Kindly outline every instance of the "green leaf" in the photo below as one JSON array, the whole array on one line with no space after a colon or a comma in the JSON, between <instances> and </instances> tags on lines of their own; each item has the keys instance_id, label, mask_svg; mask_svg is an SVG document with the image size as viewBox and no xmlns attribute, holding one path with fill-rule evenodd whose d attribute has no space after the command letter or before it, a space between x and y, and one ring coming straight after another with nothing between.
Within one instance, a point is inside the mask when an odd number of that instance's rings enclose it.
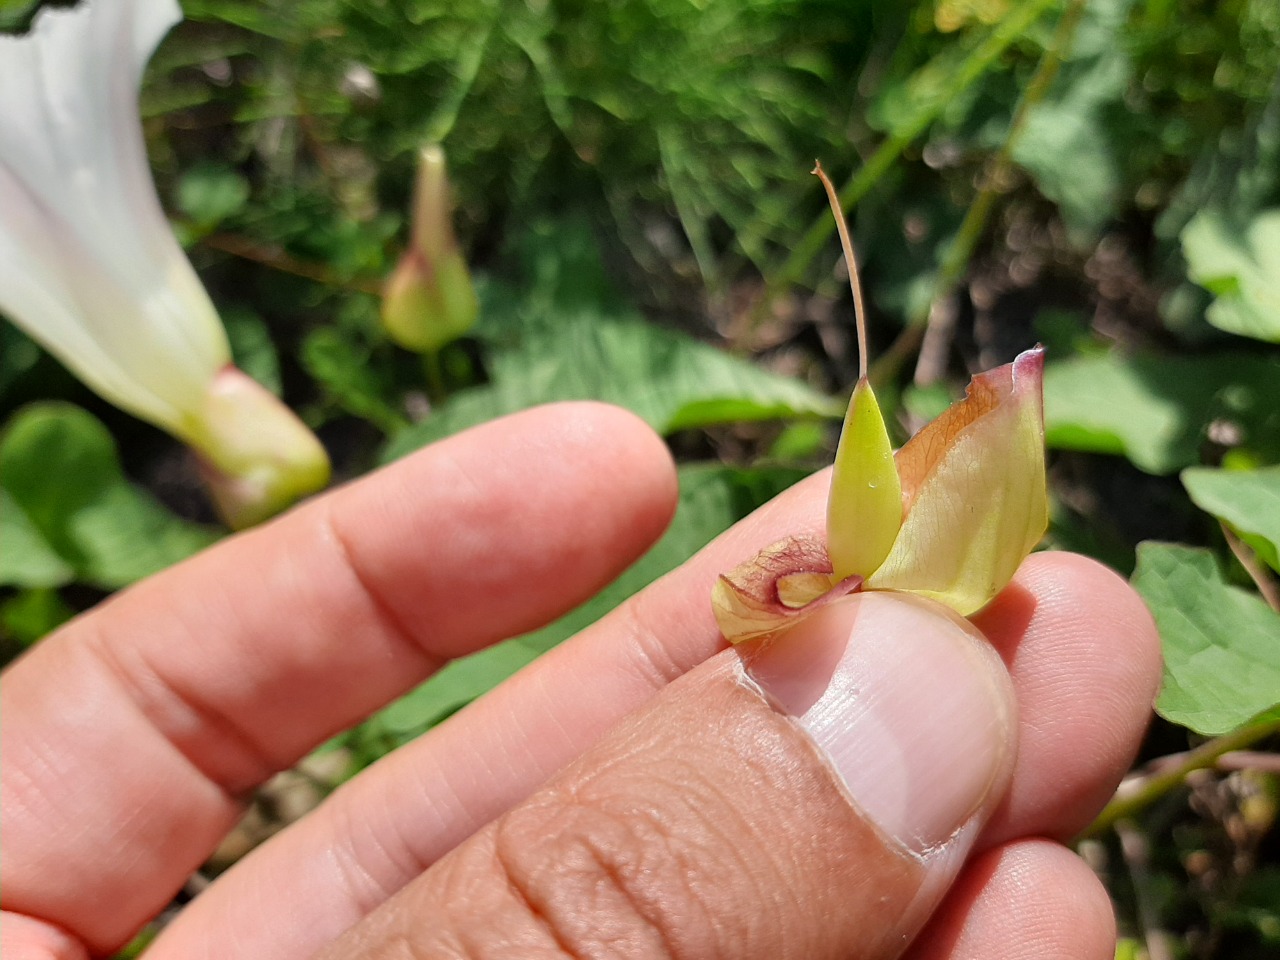
<instances>
[{"instance_id":1,"label":"green leaf","mask_svg":"<svg viewBox=\"0 0 1280 960\"><path fill-rule=\"evenodd\" d=\"M1131 581L1152 612L1160 632L1164 654L1164 682L1155 706L1166 719L1208 736L1228 732L1280 703L1280 615L1255 595L1226 584L1211 552L1173 544L1148 542L1139 546L1137 567Z\"/></svg>"},{"instance_id":2,"label":"green leaf","mask_svg":"<svg viewBox=\"0 0 1280 960\"><path fill-rule=\"evenodd\" d=\"M226 168L206 165L194 168L184 174L178 184L176 201L178 208L191 219L199 231L208 232L214 229L223 221L243 209L250 197L249 183L241 174Z\"/></svg>"},{"instance_id":3,"label":"green leaf","mask_svg":"<svg viewBox=\"0 0 1280 960\"><path fill-rule=\"evenodd\" d=\"M216 540L217 532L179 519L124 477L112 438L104 426L86 411L66 403L42 403L25 407L10 420L0 441L0 527L5 535L1 582L29 587L55 586L74 580L111 590L124 586L187 557Z\"/></svg>"},{"instance_id":4,"label":"green leaf","mask_svg":"<svg viewBox=\"0 0 1280 960\"><path fill-rule=\"evenodd\" d=\"M1064 220L1082 240L1093 237L1117 211L1122 189L1122 167L1112 127L1106 121L1107 110L1117 101L1128 84L1131 68L1126 57L1104 56L1083 69L1068 69L1061 79L1061 96L1041 103L1028 113L1025 125L1013 147L1013 158L1034 177L1039 190L1060 207Z\"/></svg>"},{"instance_id":5,"label":"green leaf","mask_svg":"<svg viewBox=\"0 0 1280 960\"><path fill-rule=\"evenodd\" d=\"M0 550L0 584L34 589L60 586L74 580L76 571L44 538L39 530L4 486L0 486Z\"/></svg>"},{"instance_id":6,"label":"green leaf","mask_svg":"<svg viewBox=\"0 0 1280 960\"><path fill-rule=\"evenodd\" d=\"M18 30L26 28L37 7L39 0L0 0L0 31Z\"/></svg>"},{"instance_id":7,"label":"green leaf","mask_svg":"<svg viewBox=\"0 0 1280 960\"><path fill-rule=\"evenodd\" d=\"M244 372L277 396L282 394L282 386L279 359L267 325L261 316L249 309L232 307L221 312L236 365Z\"/></svg>"},{"instance_id":8,"label":"green leaf","mask_svg":"<svg viewBox=\"0 0 1280 960\"><path fill-rule=\"evenodd\" d=\"M391 433L404 429L405 420L384 398L389 391L377 368L371 363L372 349L355 335L337 328L323 327L310 332L302 343L300 360L304 368L325 390L336 404L349 413L373 423L385 432Z\"/></svg>"},{"instance_id":9,"label":"green leaf","mask_svg":"<svg viewBox=\"0 0 1280 960\"><path fill-rule=\"evenodd\" d=\"M594 399L614 403L634 411L662 434L727 422L841 416L843 404L793 379L777 375L679 333L655 327L636 316L603 315L590 309L562 316L554 329L529 328L519 342L499 345L490 356L491 384L457 393L431 417L394 435L383 457L391 460L433 441L497 417L546 402L577 399Z\"/></svg>"},{"instance_id":10,"label":"green leaf","mask_svg":"<svg viewBox=\"0 0 1280 960\"><path fill-rule=\"evenodd\" d=\"M1280 208L1259 213L1242 229L1235 229L1214 211L1204 210L1194 216L1181 233L1182 248L1188 264L1190 278L1216 296L1205 315L1210 323L1225 331L1270 342L1280 342Z\"/></svg>"},{"instance_id":11,"label":"green leaf","mask_svg":"<svg viewBox=\"0 0 1280 960\"><path fill-rule=\"evenodd\" d=\"M1012 157L1033 176L1040 191L1059 206L1065 222L1081 240L1091 239L1118 210L1124 185L1124 135L1132 126L1131 112L1122 105L1134 69L1126 49L1126 22L1133 0L1093 0L1085 9L1067 59L1044 99L1030 109L1013 142Z\"/></svg>"},{"instance_id":12,"label":"green leaf","mask_svg":"<svg viewBox=\"0 0 1280 960\"><path fill-rule=\"evenodd\" d=\"M1211 356L1171 357L1148 354L1129 356L1112 354L1083 356L1048 365L1045 374L1046 442L1052 447L1123 455L1143 471L1164 475L1199 462L1207 426L1216 419L1236 425L1241 435L1241 447L1262 452L1267 460L1280 448L1280 359L1248 354L1225 353Z\"/></svg>"},{"instance_id":13,"label":"green leaf","mask_svg":"<svg viewBox=\"0 0 1280 960\"><path fill-rule=\"evenodd\" d=\"M1280 571L1280 465L1252 470L1226 470L1210 468L1190 468L1181 472L1181 480L1195 504L1230 525L1269 566Z\"/></svg>"},{"instance_id":14,"label":"green leaf","mask_svg":"<svg viewBox=\"0 0 1280 960\"><path fill-rule=\"evenodd\" d=\"M75 611L62 601L55 589L51 588L26 589L0 603L0 632L24 646L30 645L48 634L75 615Z\"/></svg>"},{"instance_id":15,"label":"green leaf","mask_svg":"<svg viewBox=\"0 0 1280 960\"><path fill-rule=\"evenodd\" d=\"M571 216L562 221L532 224L517 240L517 257L523 262L524 282L518 287L489 280L478 285L482 315L473 335L485 344L489 383L455 393L427 419L393 436L382 458L389 461L433 441L494 418L546 402L591 399L614 403L634 411L662 434L742 420L841 418L845 405L797 380L775 374L686 335L648 323L625 302L606 276L591 229Z\"/></svg>"},{"instance_id":16,"label":"green leaf","mask_svg":"<svg viewBox=\"0 0 1280 960\"><path fill-rule=\"evenodd\" d=\"M804 476L804 471L780 468L741 469L715 464L686 465L680 469L680 494L677 512L669 530L646 555L598 595L548 626L451 663L425 683L377 715L373 721L399 742L411 738L493 687L544 652L595 621L643 587L680 564L725 529Z\"/></svg>"},{"instance_id":17,"label":"green leaf","mask_svg":"<svg viewBox=\"0 0 1280 960\"><path fill-rule=\"evenodd\" d=\"M41 359L42 349L23 332L11 323L0 321L0 396L6 394L22 377L30 372Z\"/></svg>"}]
</instances>

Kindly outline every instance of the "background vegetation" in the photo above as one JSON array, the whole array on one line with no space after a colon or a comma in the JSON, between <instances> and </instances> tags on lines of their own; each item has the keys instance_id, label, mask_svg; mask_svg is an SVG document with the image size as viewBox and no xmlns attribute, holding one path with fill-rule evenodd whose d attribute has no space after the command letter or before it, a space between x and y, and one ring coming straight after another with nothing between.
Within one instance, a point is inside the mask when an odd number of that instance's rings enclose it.
<instances>
[{"instance_id":1,"label":"background vegetation","mask_svg":"<svg viewBox=\"0 0 1280 960\"><path fill-rule=\"evenodd\" d=\"M829 459L855 366L850 312L824 197L808 171L817 156L843 186L871 297L875 380L901 440L953 398L969 376L1040 340L1049 347L1046 393L1053 513L1048 545L1091 553L1132 578L1156 614L1166 647L1166 683L1139 767L1079 848L1110 886L1129 957L1271 957L1280 941L1280 737L1280 589L1280 6L1272 0L937 0L898 4L849 0L184 0L188 19L163 44L144 83L143 112L162 198L228 325L240 365L286 398L320 432L342 480L476 422L549 399L596 396L634 409L667 437L681 462L681 510L665 539L612 587L561 622L458 663L265 790L254 813L209 869L217 870L315 794L431 725L682 559L749 510ZM221 537L185 452L167 437L101 403L9 324L0 325L0 627L7 659L79 609ZM478 326L442 353L438 378L388 340L378 324L379 289L404 245L416 149L431 140L447 148L458 204L457 227L482 299ZM0 24L20 29L34 4L6 0Z\"/></svg>"}]
</instances>

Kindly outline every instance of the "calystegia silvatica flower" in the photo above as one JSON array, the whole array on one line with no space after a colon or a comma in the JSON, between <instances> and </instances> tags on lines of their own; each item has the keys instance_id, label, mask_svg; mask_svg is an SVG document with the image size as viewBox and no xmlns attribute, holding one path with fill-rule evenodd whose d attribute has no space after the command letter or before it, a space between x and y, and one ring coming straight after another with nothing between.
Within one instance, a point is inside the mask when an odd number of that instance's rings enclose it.
<instances>
[{"instance_id":1,"label":"calystegia silvatica flower","mask_svg":"<svg viewBox=\"0 0 1280 960\"><path fill-rule=\"evenodd\" d=\"M1048 521L1042 395L1043 348L1026 350L1010 363L974 376L963 397L894 452L876 396L867 378L865 323L852 247L835 192L819 165L814 172L821 177L836 215L853 285L861 354L861 374L851 397L833 467L824 538L797 534L770 545L719 578L713 590L713 608L724 636L733 643L778 633L836 599L860 591L898 591L926 597L967 616L981 609L1003 588L1043 535Z\"/></svg>"}]
</instances>

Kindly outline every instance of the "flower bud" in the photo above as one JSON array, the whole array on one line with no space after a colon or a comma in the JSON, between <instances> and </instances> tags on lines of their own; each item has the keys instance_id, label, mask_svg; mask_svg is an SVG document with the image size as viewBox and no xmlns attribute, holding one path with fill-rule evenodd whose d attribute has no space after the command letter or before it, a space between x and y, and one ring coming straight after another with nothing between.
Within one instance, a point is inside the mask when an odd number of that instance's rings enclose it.
<instances>
[{"instance_id":1,"label":"flower bud","mask_svg":"<svg viewBox=\"0 0 1280 960\"><path fill-rule=\"evenodd\" d=\"M474 325L478 312L478 304L467 266L458 248L453 230L444 152L438 144L421 148L412 215L412 241L387 282L382 307L382 323L392 339L407 349L419 352L433 352L462 335Z\"/></svg>"},{"instance_id":2,"label":"flower bud","mask_svg":"<svg viewBox=\"0 0 1280 960\"><path fill-rule=\"evenodd\" d=\"M326 486L330 473L329 457L313 433L276 396L234 366L227 365L210 382L202 403L183 432L199 458L202 475L222 518L234 529L244 529L271 517L301 497Z\"/></svg>"}]
</instances>

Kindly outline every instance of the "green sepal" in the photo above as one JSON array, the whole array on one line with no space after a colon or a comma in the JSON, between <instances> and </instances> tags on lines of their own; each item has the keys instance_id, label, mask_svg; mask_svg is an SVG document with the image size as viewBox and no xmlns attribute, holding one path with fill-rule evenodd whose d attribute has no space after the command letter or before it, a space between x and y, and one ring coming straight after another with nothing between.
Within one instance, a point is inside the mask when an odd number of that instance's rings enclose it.
<instances>
[{"instance_id":1,"label":"green sepal","mask_svg":"<svg viewBox=\"0 0 1280 960\"><path fill-rule=\"evenodd\" d=\"M827 530L829 556L837 579L856 575L868 577L884 562L897 538L903 519L901 484L884 419L873 391L865 378L860 380L853 391L837 450L828 505Z\"/></svg>"}]
</instances>

